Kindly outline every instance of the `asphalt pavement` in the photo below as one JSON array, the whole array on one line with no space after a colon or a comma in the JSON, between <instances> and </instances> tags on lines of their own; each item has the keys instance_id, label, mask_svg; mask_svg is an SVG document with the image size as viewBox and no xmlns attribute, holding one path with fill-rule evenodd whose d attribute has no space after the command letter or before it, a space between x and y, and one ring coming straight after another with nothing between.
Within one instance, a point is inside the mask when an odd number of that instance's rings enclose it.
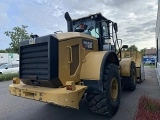
<instances>
[{"instance_id":1,"label":"asphalt pavement","mask_svg":"<svg viewBox=\"0 0 160 120\"><path fill-rule=\"evenodd\" d=\"M137 109L138 101L141 95L146 95L153 98L160 99L160 89L158 85L156 73L155 68L145 67L146 80L142 83L141 84L137 84L137 89L133 92L129 92L123 91L122 90L120 107L116 115L111 118L107 118L106 116L98 115L90 111L87 105L87 100L86 102L85 98L81 100L80 105L80 109L78 110L73 109L69 108L64 108L54 105L41 102L23 98L21 98L14 96L10 95L8 89L8 85L12 83L12 81L2 82L0 82L0 120L109 120L107 119L116 120L133 120L135 114Z\"/></svg>"}]
</instances>

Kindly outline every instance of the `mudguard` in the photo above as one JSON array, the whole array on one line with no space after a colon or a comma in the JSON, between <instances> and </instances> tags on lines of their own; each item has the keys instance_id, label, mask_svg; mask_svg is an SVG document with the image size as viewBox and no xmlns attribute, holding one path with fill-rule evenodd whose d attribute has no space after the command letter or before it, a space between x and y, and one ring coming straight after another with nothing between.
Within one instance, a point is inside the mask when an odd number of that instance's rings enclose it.
<instances>
[{"instance_id":1,"label":"mudguard","mask_svg":"<svg viewBox=\"0 0 160 120\"><path fill-rule=\"evenodd\" d=\"M123 58L120 62L120 69L121 67L120 74L122 76L130 76L130 65L131 67L132 58L130 57L128 58Z\"/></svg>"},{"instance_id":2,"label":"mudguard","mask_svg":"<svg viewBox=\"0 0 160 120\"><path fill-rule=\"evenodd\" d=\"M82 64L80 75L80 79L87 80L98 80L102 79L104 67L105 67L105 64L110 63L114 63L119 66L119 63L117 55L113 52L101 51L97 51L99 52L91 52L86 55L85 59Z\"/></svg>"},{"instance_id":3,"label":"mudguard","mask_svg":"<svg viewBox=\"0 0 160 120\"><path fill-rule=\"evenodd\" d=\"M87 92L94 93L103 93L103 77L105 76L103 76L105 65L108 63L113 63L117 65L118 67L119 65L119 63L117 55L113 52L101 51L99 52L91 52L87 54L85 59L83 63L82 64L80 76L80 79L84 80L84 85L88 87Z\"/></svg>"}]
</instances>

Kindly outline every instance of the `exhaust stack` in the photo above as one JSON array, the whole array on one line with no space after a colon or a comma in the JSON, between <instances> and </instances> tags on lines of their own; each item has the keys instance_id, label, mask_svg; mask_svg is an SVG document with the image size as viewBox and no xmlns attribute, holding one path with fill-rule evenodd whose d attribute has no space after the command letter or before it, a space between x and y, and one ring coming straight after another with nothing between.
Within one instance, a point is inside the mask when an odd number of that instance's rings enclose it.
<instances>
[{"instance_id":1,"label":"exhaust stack","mask_svg":"<svg viewBox=\"0 0 160 120\"><path fill-rule=\"evenodd\" d=\"M66 12L64 16L67 22L68 33L69 32L73 32L73 23L71 18L68 12Z\"/></svg>"}]
</instances>

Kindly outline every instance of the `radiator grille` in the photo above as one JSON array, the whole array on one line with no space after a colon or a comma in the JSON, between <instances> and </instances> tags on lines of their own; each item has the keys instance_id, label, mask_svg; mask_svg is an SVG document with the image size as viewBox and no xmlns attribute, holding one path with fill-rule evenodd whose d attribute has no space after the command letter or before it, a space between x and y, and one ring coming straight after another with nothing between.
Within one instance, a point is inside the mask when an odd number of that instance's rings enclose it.
<instances>
[{"instance_id":1,"label":"radiator grille","mask_svg":"<svg viewBox=\"0 0 160 120\"><path fill-rule=\"evenodd\" d=\"M44 43L32 44L34 45L21 46L20 51L20 78L27 78L31 76L36 76L36 79L39 80L49 79L48 76L49 78L48 66L49 62L48 64L48 42L42 42Z\"/></svg>"}]
</instances>

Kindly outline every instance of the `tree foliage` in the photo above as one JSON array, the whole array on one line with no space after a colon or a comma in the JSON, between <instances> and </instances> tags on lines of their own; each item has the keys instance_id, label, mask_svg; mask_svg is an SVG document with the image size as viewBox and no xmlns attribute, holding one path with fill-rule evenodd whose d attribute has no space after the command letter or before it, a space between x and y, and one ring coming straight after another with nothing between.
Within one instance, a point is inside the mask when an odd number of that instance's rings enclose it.
<instances>
[{"instance_id":1,"label":"tree foliage","mask_svg":"<svg viewBox=\"0 0 160 120\"><path fill-rule=\"evenodd\" d=\"M7 53L14 53L13 49L9 47L10 48L6 48Z\"/></svg>"},{"instance_id":2,"label":"tree foliage","mask_svg":"<svg viewBox=\"0 0 160 120\"><path fill-rule=\"evenodd\" d=\"M13 49L9 48L4 49L6 50L0 50L0 53L14 53Z\"/></svg>"},{"instance_id":3,"label":"tree foliage","mask_svg":"<svg viewBox=\"0 0 160 120\"><path fill-rule=\"evenodd\" d=\"M132 45L126 50L129 51L138 51L138 47L134 45Z\"/></svg>"},{"instance_id":4,"label":"tree foliage","mask_svg":"<svg viewBox=\"0 0 160 120\"><path fill-rule=\"evenodd\" d=\"M144 48L140 50L141 54L144 55L145 53L146 48Z\"/></svg>"},{"instance_id":5,"label":"tree foliage","mask_svg":"<svg viewBox=\"0 0 160 120\"><path fill-rule=\"evenodd\" d=\"M0 50L0 53L7 53L7 51L5 50Z\"/></svg>"},{"instance_id":6,"label":"tree foliage","mask_svg":"<svg viewBox=\"0 0 160 120\"><path fill-rule=\"evenodd\" d=\"M13 52L18 53L19 53L19 42L30 38L30 35L27 33L26 28L29 26L21 25L23 26L19 27L18 26L13 28L13 30L11 31L5 31L5 33L4 34L9 37L10 37L11 40L10 47L11 48Z\"/></svg>"}]
</instances>

